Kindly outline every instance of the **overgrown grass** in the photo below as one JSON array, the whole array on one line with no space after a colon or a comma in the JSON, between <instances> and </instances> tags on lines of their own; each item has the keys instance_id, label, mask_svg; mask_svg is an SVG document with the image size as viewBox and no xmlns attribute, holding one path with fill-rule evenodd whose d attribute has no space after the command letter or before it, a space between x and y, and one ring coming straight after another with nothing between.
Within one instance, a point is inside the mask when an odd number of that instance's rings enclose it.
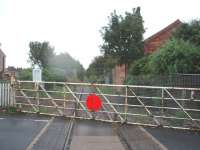
<instances>
[{"instance_id":1,"label":"overgrown grass","mask_svg":"<svg viewBox=\"0 0 200 150\"><path fill-rule=\"evenodd\" d=\"M16 107L10 106L12 107L1 107L0 110L0 115L1 113L4 114L10 114L19 113L20 111L20 109Z\"/></svg>"},{"instance_id":2,"label":"overgrown grass","mask_svg":"<svg viewBox=\"0 0 200 150\"><path fill-rule=\"evenodd\" d=\"M49 113L49 112L48 108L44 107L40 107L39 109L39 113Z\"/></svg>"},{"instance_id":3,"label":"overgrown grass","mask_svg":"<svg viewBox=\"0 0 200 150\"><path fill-rule=\"evenodd\" d=\"M105 93L108 94L113 94L114 90L112 88L108 87L102 87L98 89L102 90L100 91L105 94Z\"/></svg>"}]
</instances>

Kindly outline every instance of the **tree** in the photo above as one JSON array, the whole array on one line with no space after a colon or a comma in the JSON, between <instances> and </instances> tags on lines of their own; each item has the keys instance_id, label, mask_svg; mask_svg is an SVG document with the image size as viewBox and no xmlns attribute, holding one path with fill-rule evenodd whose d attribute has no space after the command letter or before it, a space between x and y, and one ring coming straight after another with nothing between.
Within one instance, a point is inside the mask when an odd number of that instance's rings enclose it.
<instances>
[{"instance_id":1,"label":"tree","mask_svg":"<svg viewBox=\"0 0 200 150\"><path fill-rule=\"evenodd\" d=\"M80 81L84 81L85 74L85 70L82 65L79 65L77 69L77 77Z\"/></svg>"},{"instance_id":2,"label":"tree","mask_svg":"<svg viewBox=\"0 0 200 150\"><path fill-rule=\"evenodd\" d=\"M149 63L150 57L151 56L147 55L145 56L140 59L139 59L130 65L129 72L130 75L142 75L149 74L151 70L150 66L149 68Z\"/></svg>"},{"instance_id":3,"label":"tree","mask_svg":"<svg viewBox=\"0 0 200 150\"><path fill-rule=\"evenodd\" d=\"M70 78L74 80L76 78L77 78L82 81L84 78L84 71L85 71L83 67L80 63L80 62L76 60L71 56L68 53L64 52L66 53L62 53L58 55L56 55L53 57L52 58L49 62L49 68L54 68L59 69L63 71L65 76L67 76L67 79L70 80Z\"/></svg>"},{"instance_id":4,"label":"tree","mask_svg":"<svg viewBox=\"0 0 200 150\"><path fill-rule=\"evenodd\" d=\"M89 66L86 73L87 76L89 81L92 82L101 82L101 84L104 80L104 57L102 56L97 56L99 57L95 57L91 64Z\"/></svg>"},{"instance_id":5,"label":"tree","mask_svg":"<svg viewBox=\"0 0 200 150\"><path fill-rule=\"evenodd\" d=\"M200 45L200 20L192 20L192 21L188 23L184 23L179 27L181 28L178 28L174 34L175 37L181 39L185 40L183 41L188 41L197 45Z\"/></svg>"},{"instance_id":6,"label":"tree","mask_svg":"<svg viewBox=\"0 0 200 150\"><path fill-rule=\"evenodd\" d=\"M39 42L35 41L36 42L30 42L29 45L30 50L29 51L29 61L30 61L32 65L38 65L43 68L46 68L48 66L49 62L49 61L54 55L54 48L51 47L48 42L41 42L43 43Z\"/></svg>"},{"instance_id":7,"label":"tree","mask_svg":"<svg viewBox=\"0 0 200 150\"><path fill-rule=\"evenodd\" d=\"M181 39L177 39L173 38L174 39L169 40L165 45L151 55L149 61L149 68L151 69L151 73L156 74L162 74L181 73L200 73L200 46L197 46L188 41L186 43L185 41Z\"/></svg>"},{"instance_id":8,"label":"tree","mask_svg":"<svg viewBox=\"0 0 200 150\"><path fill-rule=\"evenodd\" d=\"M81 62L77 61L73 58L67 53L63 53L56 55L54 53L54 48L50 46L48 42L42 42L44 43L36 42L30 42L29 47L30 48L29 53L29 60L33 66L34 65L36 64L39 65L42 69L43 79L47 81L74 81L76 80L77 82L77 79L82 81L84 78L84 71L85 71L83 67L80 63Z\"/></svg>"},{"instance_id":9,"label":"tree","mask_svg":"<svg viewBox=\"0 0 200 150\"><path fill-rule=\"evenodd\" d=\"M117 64L125 64L126 66L132 62L133 61L138 59L142 57L144 53L143 48L143 34L145 31L143 25L143 21L142 17L140 13L140 6L135 9L134 8L132 13L126 12L124 17L120 15L117 15L116 11L115 11L111 14L109 22L107 26L103 27L101 32L104 42L101 48L102 51L105 56L109 56L113 57L117 59Z\"/></svg>"},{"instance_id":10,"label":"tree","mask_svg":"<svg viewBox=\"0 0 200 150\"><path fill-rule=\"evenodd\" d=\"M44 68L42 71L42 77L44 81L48 81L61 82L65 82L67 79L63 70L62 69L54 68Z\"/></svg>"},{"instance_id":11,"label":"tree","mask_svg":"<svg viewBox=\"0 0 200 150\"><path fill-rule=\"evenodd\" d=\"M106 75L108 77L109 77L111 73L112 68L115 66L116 62L117 61L109 56L105 57L106 56L97 56L92 62L89 66L86 72L86 74L90 82L97 82L104 83Z\"/></svg>"}]
</instances>

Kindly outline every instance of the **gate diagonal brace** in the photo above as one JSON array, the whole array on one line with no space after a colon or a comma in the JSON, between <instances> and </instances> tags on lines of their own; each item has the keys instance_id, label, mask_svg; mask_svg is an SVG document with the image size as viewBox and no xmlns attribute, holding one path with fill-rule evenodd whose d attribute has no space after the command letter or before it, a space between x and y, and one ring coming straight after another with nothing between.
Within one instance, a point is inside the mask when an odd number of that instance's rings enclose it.
<instances>
[{"instance_id":1,"label":"gate diagonal brace","mask_svg":"<svg viewBox=\"0 0 200 150\"><path fill-rule=\"evenodd\" d=\"M79 106L76 100L75 107L74 112L73 113L75 118L77 113L76 110L79 109ZM81 101L82 98L83 88L81 88L81 93L78 97L79 100ZM64 88L65 88L65 87L64 86ZM75 93L75 95L76 95L76 94Z\"/></svg>"},{"instance_id":2,"label":"gate diagonal brace","mask_svg":"<svg viewBox=\"0 0 200 150\"><path fill-rule=\"evenodd\" d=\"M65 86L75 99L75 101L79 103L79 104L83 109L89 116L91 119L93 118L91 113L87 111L87 110L84 105L80 102L79 98L74 94L70 87L66 84L65 85Z\"/></svg>"},{"instance_id":3,"label":"gate diagonal brace","mask_svg":"<svg viewBox=\"0 0 200 150\"><path fill-rule=\"evenodd\" d=\"M110 120L113 121L112 117L108 110L108 108L107 110L104 104L105 103L102 103L102 106L103 110L107 111L108 113L107 114ZM96 89L96 87L94 83L91 83L91 86Z\"/></svg>"},{"instance_id":4,"label":"gate diagonal brace","mask_svg":"<svg viewBox=\"0 0 200 150\"><path fill-rule=\"evenodd\" d=\"M39 110L39 109L36 108L31 102L31 101L25 93L21 90L20 89L20 93L26 98L28 102L34 110L36 112L40 111Z\"/></svg>"},{"instance_id":5,"label":"gate diagonal brace","mask_svg":"<svg viewBox=\"0 0 200 150\"><path fill-rule=\"evenodd\" d=\"M39 86L45 93L49 99L51 99L52 104L53 104L61 116L63 115L63 113L59 108L58 110L58 105L56 103L53 99L53 97L51 97L45 89L44 87L39 84Z\"/></svg>"},{"instance_id":6,"label":"gate diagonal brace","mask_svg":"<svg viewBox=\"0 0 200 150\"><path fill-rule=\"evenodd\" d=\"M111 121L113 121L112 117L110 113L107 113L108 116ZM103 103L102 106L103 110L107 111L108 112L109 112L104 105Z\"/></svg>"},{"instance_id":7,"label":"gate diagonal brace","mask_svg":"<svg viewBox=\"0 0 200 150\"><path fill-rule=\"evenodd\" d=\"M77 101L76 100L74 112L73 111L74 117L78 116L75 114L77 114L76 110L79 109L79 106ZM75 95L77 94L74 95L77 96L79 100L80 102L82 98L83 88L81 88L81 92L80 93L78 97L77 95L79 94ZM65 86L65 88L66 88L66 87Z\"/></svg>"},{"instance_id":8,"label":"gate diagonal brace","mask_svg":"<svg viewBox=\"0 0 200 150\"><path fill-rule=\"evenodd\" d=\"M200 127L200 125L194 120L193 119L190 115L184 108L175 98L167 89L164 89L166 92L174 101L180 108L187 116L194 124L195 122L195 124L199 129Z\"/></svg>"},{"instance_id":9,"label":"gate diagonal brace","mask_svg":"<svg viewBox=\"0 0 200 150\"><path fill-rule=\"evenodd\" d=\"M103 97L109 105L113 110L119 117L121 121L121 123L124 123L124 120L117 110L115 108L108 99L101 91L99 88L95 86L95 87L101 96L103 96Z\"/></svg>"},{"instance_id":10,"label":"gate diagonal brace","mask_svg":"<svg viewBox=\"0 0 200 150\"><path fill-rule=\"evenodd\" d=\"M151 112L145 105L141 100L129 86L128 88L131 92L136 98L138 101L144 108L150 117L152 117L155 122L157 125L158 126L162 126L158 120L156 118Z\"/></svg>"}]
</instances>

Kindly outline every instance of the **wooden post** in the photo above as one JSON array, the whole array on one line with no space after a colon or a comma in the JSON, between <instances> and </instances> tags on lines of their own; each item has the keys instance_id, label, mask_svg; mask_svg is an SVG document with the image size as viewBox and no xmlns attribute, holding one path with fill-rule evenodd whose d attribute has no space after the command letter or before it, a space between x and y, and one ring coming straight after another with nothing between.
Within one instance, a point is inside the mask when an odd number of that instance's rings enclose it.
<instances>
[{"instance_id":1,"label":"wooden post","mask_svg":"<svg viewBox=\"0 0 200 150\"><path fill-rule=\"evenodd\" d=\"M125 87L125 105L124 109L125 117L125 123L127 121L127 117L128 107L128 96L127 98L128 94L128 87Z\"/></svg>"},{"instance_id":2,"label":"wooden post","mask_svg":"<svg viewBox=\"0 0 200 150\"><path fill-rule=\"evenodd\" d=\"M64 102L63 107L66 108L66 90L65 86L63 86L64 98Z\"/></svg>"},{"instance_id":3,"label":"wooden post","mask_svg":"<svg viewBox=\"0 0 200 150\"><path fill-rule=\"evenodd\" d=\"M11 97L12 101L11 106L12 104L15 108L16 104L16 99L15 95L16 89L16 80L14 76L12 74L11 79L11 91L10 91L11 93Z\"/></svg>"},{"instance_id":4,"label":"wooden post","mask_svg":"<svg viewBox=\"0 0 200 150\"><path fill-rule=\"evenodd\" d=\"M35 84L36 94L36 99L37 103L38 113L40 111L39 104L40 106L39 98L40 100L39 95L39 83L36 82Z\"/></svg>"},{"instance_id":5,"label":"wooden post","mask_svg":"<svg viewBox=\"0 0 200 150\"><path fill-rule=\"evenodd\" d=\"M18 88L21 90L21 82L19 82ZM22 107L21 102L19 106L20 110L22 110Z\"/></svg>"},{"instance_id":6,"label":"wooden post","mask_svg":"<svg viewBox=\"0 0 200 150\"><path fill-rule=\"evenodd\" d=\"M164 107L163 109L164 105L164 91L162 87L162 91L161 95L162 93L162 98L161 103L162 107L161 112L163 116L164 114Z\"/></svg>"}]
</instances>

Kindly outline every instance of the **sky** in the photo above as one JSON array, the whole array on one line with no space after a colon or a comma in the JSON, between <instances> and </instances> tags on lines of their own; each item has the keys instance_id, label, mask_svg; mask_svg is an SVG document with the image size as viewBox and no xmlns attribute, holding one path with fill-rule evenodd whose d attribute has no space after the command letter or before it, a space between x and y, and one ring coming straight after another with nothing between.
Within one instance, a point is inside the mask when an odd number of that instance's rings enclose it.
<instances>
[{"instance_id":1,"label":"sky","mask_svg":"<svg viewBox=\"0 0 200 150\"><path fill-rule=\"evenodd\" d=\"M125 10L131 12L133 8L140 6L144 22L144 26L146 30L144 37L144 39L157 32L177 19L179 19L183 22L187 22L193 19L200 19L200 8L199 10L200 2L197 0L0 0L0 38L1 48L6 55L6 66L24 67L30 67L30 65L27 61L29 48L28 45L30 41L39 41L41 42L46 41L50 42L50 45L54 47L57 54L64 52L68 53L77 60L79 60L84 67L87 68L95 56L101 55L99 46L103 43L100 31L102 27L107 25L108 21L108 17L113 10L116 10L118 14L124 14Z\"/></svg>"}]
</instances>

